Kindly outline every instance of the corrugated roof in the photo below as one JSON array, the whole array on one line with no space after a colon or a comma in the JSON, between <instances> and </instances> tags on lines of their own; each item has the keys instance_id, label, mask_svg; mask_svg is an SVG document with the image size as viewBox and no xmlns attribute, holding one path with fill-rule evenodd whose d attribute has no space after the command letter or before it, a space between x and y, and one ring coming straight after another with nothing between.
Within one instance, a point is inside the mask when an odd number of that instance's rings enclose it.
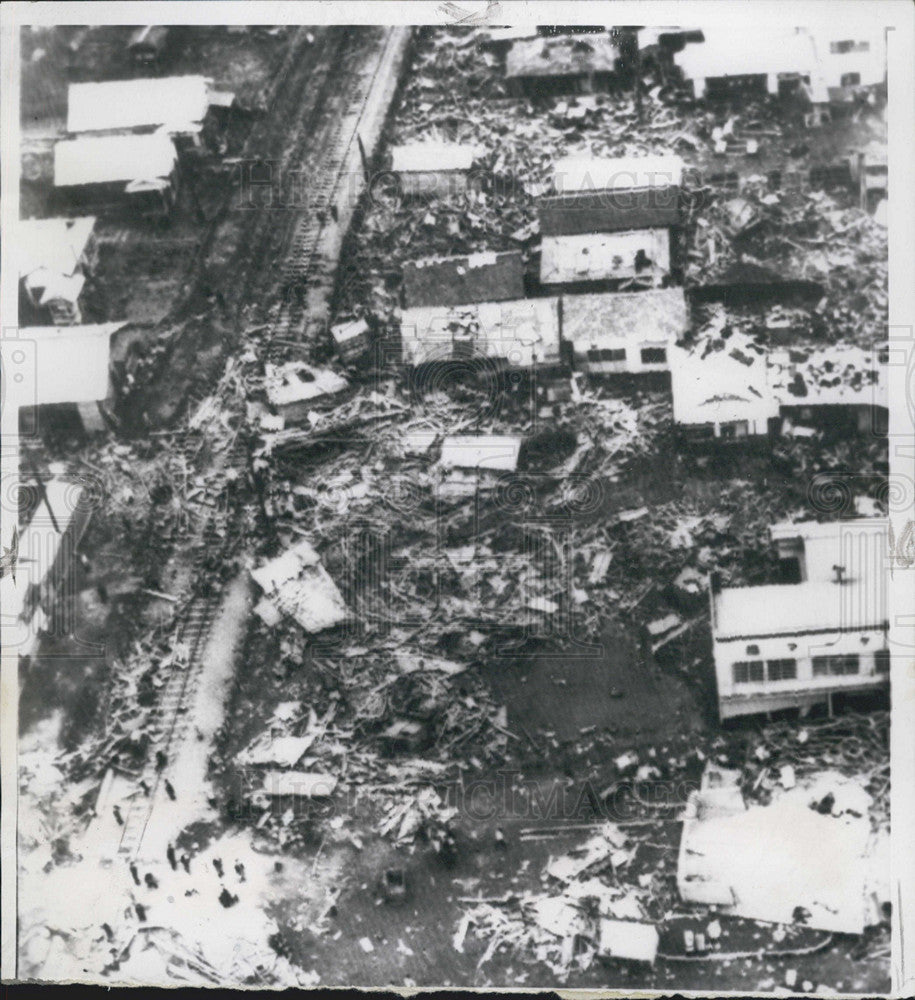
<instances>
[{"instance_id":1,"label":"corrugated roof","mask_svg":"<svg viewBox=\"0 0 915 1000\"><path fill-rule=\"evenodd\" d=\"M524 297L523 270L523 258L520 252L512 251L503 253L485 253L448 257L434 257L406 263L403 269L405 295L408 307L436 306L518 299Z\"/></svg>"},{"instance_id":2,"label":"corrugated roof","mask_svg":"<svg viewBox=\"0 0 915 1000\"><path fill-rule=\"evenodd\" d=\"M654 270L665 274L669 269L669 235L666 229L656 228L622 232L557 236L544 236L541 241L540 281L546 284L570 284L588 281L617 280L632 278L640 274L649 278ZM637 270L635 260L640 250L644 252L650 265Z\"/></svg>"},{"instance_id":3,"label":"corrugated roof","mask_svg":"<svg viewBox=\"0 0 915 1000\"><path fill-rule=\"evenodd\" d=\"M76 133L125 130L148 127L165 126L168 131L189 131L201 123L206 114L208 105L208 81L201 75L69 84L67 132Z\"/></svg>"},{"instance_id":4,"label":"corrugated roof","mask_svg":"<svg viewBox=\"0 0 915 1000\"><path fill-rule=\"evenodd\" d=\"M96 220L94 216L73 218L55 218L22 220L17 225L17 258L20 277L24 277L40 269L56 274L67 276L72 275L92 235Z\"/></svg>"},{"instance_id":5,"label":"corrugated roof","mask_svg":"<svg viewBox=\"0 0 915 1000\"><path fill-rule=\"evenodd\" d=\"M583 341L597 347L605 340L635 339L677 340L688 329L688 310L685 296L681 287L628 293L608 293L568 295L563 298L563 337L574 343Z\"/></svg>"},{"instance_id":6,"label":"corrugated roof","mask_svg":"<svg viewBox=\"0 0 915 1000\"><path fill-rule=\"evenodd\" d=\"M558 298L553 297L498 302L479 303L448 307L426 307L404 310L401 319L401 331L404 359L414 365L460 357L504 359L518 367L558 360L559 348ZM455 350L456 338L460 346Z\"/></svg>"},{"instance_id":7,"label":"corrugated roof","mask_svg":"<svg viewBox=\"0 0 915 1000\"><path fill-rule=\"evenodd\" d=\"M473 146L435 142L420 142L407 145L398 146L391 148L392 164L392 171L396 173L457 171L465 171L471 169L477 150Z\"/></svg>"},{"instance_id":8,"label":"corrugated roof","mask_svg":"<svg viewBox=\"0 0 915 1000\"><path fill-rule=\"evenodd\" d=\"M170 176L178 157L173 142L166 133L158 132L152 134L104 136L100 137L88 136L58 142L54 149L54 182L57 187L140 181L153 181Z\"/></svg>"},{"instance_id":9,"label":"corrugated roof","mask_svg":"<svg viewBox=\"0 0 915 1000\"><path fill-rule=\"evenodd\" d=\"M506 78L527 77L572 76L597 72L615 73L620 49L608 34L590 34L573 36L558 36L515 41L506 56Z\"/></svg>"},{"instance_id":10,"label":"corrugated roof","mask_svg":"<svg viewBox=\"0 0 915 1000\"><path fill-rule=\"evenodd\" d=\"M835 565L843 565L845 578L865 581L878 575L888 549L887 543L888 525L883 517L862 517L835 521L781 522L770 526L770 537L773 542L798 539L802 541L807 580L815 582L830 582L833 578Z\"/></svg>"}]
</instances>

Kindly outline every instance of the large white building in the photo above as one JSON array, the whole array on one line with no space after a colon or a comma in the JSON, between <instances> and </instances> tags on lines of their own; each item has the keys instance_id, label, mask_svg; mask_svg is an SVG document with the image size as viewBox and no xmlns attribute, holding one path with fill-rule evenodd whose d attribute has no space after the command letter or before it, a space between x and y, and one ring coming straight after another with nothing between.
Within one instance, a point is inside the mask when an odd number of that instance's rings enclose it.
<instances>
[{"instance_id":1,"label":"large white building","mask_svg":"<svg viewBox=\"0 0 915 1000\"><path fill-rule=\"evenodd\" d=\"M888 683L890 663L887 610L887 522L882 518L861 518L847 521L786 523L771 527L771 538L778 551L783 582L758 586L722 588L713 573L710 587L711 625L720 717L725 718L794 707L805 709L831 700L833 694L877 688Z\"/></svg>"}]
</instances>

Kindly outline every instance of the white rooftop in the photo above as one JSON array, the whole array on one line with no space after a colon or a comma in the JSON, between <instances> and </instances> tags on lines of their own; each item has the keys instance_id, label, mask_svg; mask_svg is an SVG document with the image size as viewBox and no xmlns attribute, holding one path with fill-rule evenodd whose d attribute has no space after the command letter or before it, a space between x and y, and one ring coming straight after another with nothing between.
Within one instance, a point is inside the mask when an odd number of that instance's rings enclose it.
<instances>
[{"instance_id":1,"label":"white rooftop","mask_svg":"<svg viewBox=\"0 0 915 1000\"><path fill-rule=\"evenodd\" d=\"M674 61L681 69L686 79L786 73L816 74L818 63L813 42L806 30L775 24L771 26L755 25L752 31L735 31L727 25L721 24L709 28L703 27L705 42L688 44L682 51L674 55Z\"/></svg>"},{"instance_id":2,"label":"white rooftop","mask_svg":"<svg viewBox=\"0 0 915 1000\"><path fill-rule=\"evenodd\" d=\"M881 517L862 517L837 521L780 522L769 527L772 541L799 539L803 541L807 580L815 582L830 582L834 576L833 567L837 565L845 566L845 579L860 580L879 574L883 556L887 549L887 521Z\"/></svg>"},{"instance_id":3,"label":"white rooftop","mask_svg":"<svg viewBox=\"0 0 915 1000\"><path fill-rule=\"evenodd\" d=\"M92 402L104 400L108 394L110 338L113 333L124 326L123 321L105 324L58 327L31 327L26 330L29 340L35 343L34 387L20 399L20 405Z\"/></svg>"},{"instance_id":4,"label":"white rooftop","mask_svg":"<svg viewBox=\"0 0 915 1000\"><path fill-rule=\"evenodd\" d=\"M502 436L452 436L445 439L442 446L440 463L444 468L479 469L497 471L512 471L516 468L520 451L521 439L516 437Z\"/></svg>"},{"instance_id":5,"label":"white rooftop","mask_svg":"<svg viewBox=\"0 0 915 1000\"><path fill-rule=\"evenodd\" d=\"M689 425L742 420L752 414L755 419L767 419L778 415L778 404L768 383L768 373L765 358L751 353L753 363L748 365L735 358L727 350L713 351L703 357L697 352L690 352L681 348L674 348L670 355L671 386L674 423Z\"/></svg>"},{"instance_id":6,"label":"white rooftop","mask_svg":"<svg viewBox=\"0 0 915 1000\"><path fill-rule=\"evenodd\" d=\"M473 337L473 357L505 358L518 368L557 358L559 349L558 299L554 297L541 298L470 304L447 307L440 306L420 307L404 310L401 319L401 334L405 359L417 365L450 357L454 335Z\"/></svg>"},{"instance_id":7,"label":"white rooftop","mask_svg":"<svg viewBox=\"0 0 915 1000\"><path fill-rule=\"evenodd\" d=\"M193 130L205 117L208 105L208 81L202 76L177 76L169 77L69 84L67 131L73 133L125 130L146 127L165 126L169 132Z\"/></svg>"},{"instance_id":8,"label":"white rooftop","mask_svg":"<svg viewBox=\"0 0 915 1000\"><path fill-rule=\"evenodd\" d=\"M649 278L654 271L666 273L670 265L669 235L666 229L657 228L608 233L587 233L578 235L544 236L541 240L540 281L546 284L559 284L608 280L623 280L641 275ZM650 264L639 271L634 264L639 250L645 252Z\"/></svg>"},{"instance_id":9,"label":"white rooftop","mask_svg":"<svg viewBox=\"0 0 915 1000\"><path fill-rule=\"evenodd\" d=\"M797 584L776 584L722 589L715 599L716 618L715 639L722 639L793 634L805 632L849 630L880 628L886 620L886 589L882 586L873 587L873 581L852 581L841 584L819 581L810 581Z\"/></svg>"},{"instance_id":10,"label":"white rooftop","mask_svg":"<svg viewBox=\"0 0 915 1000\"><path fill-rule=\"evenodd\" d=\"M576 155L557 160L554 166L554 182L558 193L576 193L600 190L623 190L677 186L681 183L684 164L680 157L673 155L653 155L613 158Z\"/></svg>"},{"instance_id":11,"label":"white rooftop","mask_svg":"<svg viewBox=\"0 0 915 1000\"><path fill-rule=\"evenodd\" d=\"M421 142L392 148L392 171L396 173L454 171L470 170L477 152L476 147L466 145L435 142Z\"/></svg>"},{"instance_id":12,"label":"white rooftop","mask_svg":"<svg viewBox=\"0 0 915 1000\"><path fill-rule=\"evenodd\" d=\"M171 139L164 131L151 134L103 136L86 136L59 142L54 146L54 182L56 187L124 182L153 181L170 176L178 157Z\"/></svg>"},{"instance_id":13,"label":"white rooftop","mask_svg":"<svg viewBox=\"0 0 915 1000\"><path fill-rule=\"evenodd\" d=\"M72 275L92 235L96 220L94 216L73 218L56 218L23 220L18 223L16 241L20 278L42 269L57 275Z\"/></svg>"},{"instance_id":14,"label":"white rooftop","mask_svg":"<svg viewBox=\"0 0 915 1000\"><path fill-rule=\"evenodd\" d=\"M810 351L804 348L805 360L796 362L791 360L791 352L787 350L772 352L769 357L771 385L781 404L786 406L825 405L888 405L888 394L886 366L878 362L875 352L851 345L835 345ZM806 393L801 395L791 391L791 386L796 383L796 374L801 377Z\"/></svg>"}]
</instances>

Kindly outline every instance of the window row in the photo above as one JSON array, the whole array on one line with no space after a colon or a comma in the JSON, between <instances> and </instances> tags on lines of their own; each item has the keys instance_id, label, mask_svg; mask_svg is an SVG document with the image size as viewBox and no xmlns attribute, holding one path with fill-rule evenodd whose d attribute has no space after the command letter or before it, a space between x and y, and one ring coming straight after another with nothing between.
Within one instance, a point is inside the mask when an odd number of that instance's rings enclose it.
<instances>
[{"instance_id":1,"label":"window row","mask_svg":"<svg viewBox=\"0 0 915 1000\"><path fill-rule=\"evenodd\" d=\"M618 362L625 361L627 356L625 348L612 349L606 348L602 349L592 348L586 352L587 361L592 362ZM640 352L641 361L645 364L664 364L667 360L666 348L643 348Z\"/></svg>"},{"instance_id":2,"label":"window row","mask_svg":"<svg viewBox=\"0 0 915 1000\"><path fill-rule=\"evenodd\" d=\"M771 681L777 681L795 679L797 675L796 659L786 658L765 661L761 660L741 661L733 664L733 673L734 683L760 683L766 680Z\"/></svg>"}]
</instances>

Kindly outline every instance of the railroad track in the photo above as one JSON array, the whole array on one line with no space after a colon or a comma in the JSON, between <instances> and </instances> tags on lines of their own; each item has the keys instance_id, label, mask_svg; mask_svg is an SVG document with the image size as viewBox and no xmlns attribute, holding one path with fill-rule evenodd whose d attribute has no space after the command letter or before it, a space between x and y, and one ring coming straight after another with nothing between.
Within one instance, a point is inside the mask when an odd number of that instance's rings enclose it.
<instances>
[{"instance_id":1,"label":"railroad track","mask_svg":"<svg viewBox=\"0 0 915 1000\"><path fill-rule=\"evenodd\" d=\"M342 194L341 187L358 159L358 130L380 76L391 67L395 33L389 29L363 72L347 76L348 86L328 108L323 105L337 79L332 72L348 36L345 28L329 39L320 64L323 75L312 91L309 109L300 121L298 137L284 150L283 170L305 159L307 151L318 140L321 153L311 174L318 178L306 213L297 218L281 273L280 300L271 325L268 356L280 361L292 347L288 335L299 332L306 310L304 290L312 283L322 282L322 291L329 295L334 278L336 261L328 257L324 240L332 207ZM165 781L174 752L189 736L193 720L188 712L199 684L205 650L222 603L221 587L210 588L214 568L235 545L230 530L234 511L230 502L217 503L202 525L187 517L171 541L190 549L194 580L203 582L177 616L177 639L181 655L175 655L150 722L152 746L141 778L150 792L135 796L128 808L119 844L119 854L129 858L138 857L160 787ZM170 446L183 457L186 470L199 474L208 432L208 425L195 429L187 428L172 435ZM207 470L211 496L213 480L227 490L229 479L220 477L220 472L243 472L248 458L242 437L237 433L232 443ZM264 209L248 237L251 253L265 252L276 235L275 215ZM351 185L349 198L332 223L347 229L358 197ZM276 114L288 110L289 98L279 103ZM324 130L314 129L322 114L326 120ZM291 284L297 294L289 294Z\"/></svg>"}]
</instances>

